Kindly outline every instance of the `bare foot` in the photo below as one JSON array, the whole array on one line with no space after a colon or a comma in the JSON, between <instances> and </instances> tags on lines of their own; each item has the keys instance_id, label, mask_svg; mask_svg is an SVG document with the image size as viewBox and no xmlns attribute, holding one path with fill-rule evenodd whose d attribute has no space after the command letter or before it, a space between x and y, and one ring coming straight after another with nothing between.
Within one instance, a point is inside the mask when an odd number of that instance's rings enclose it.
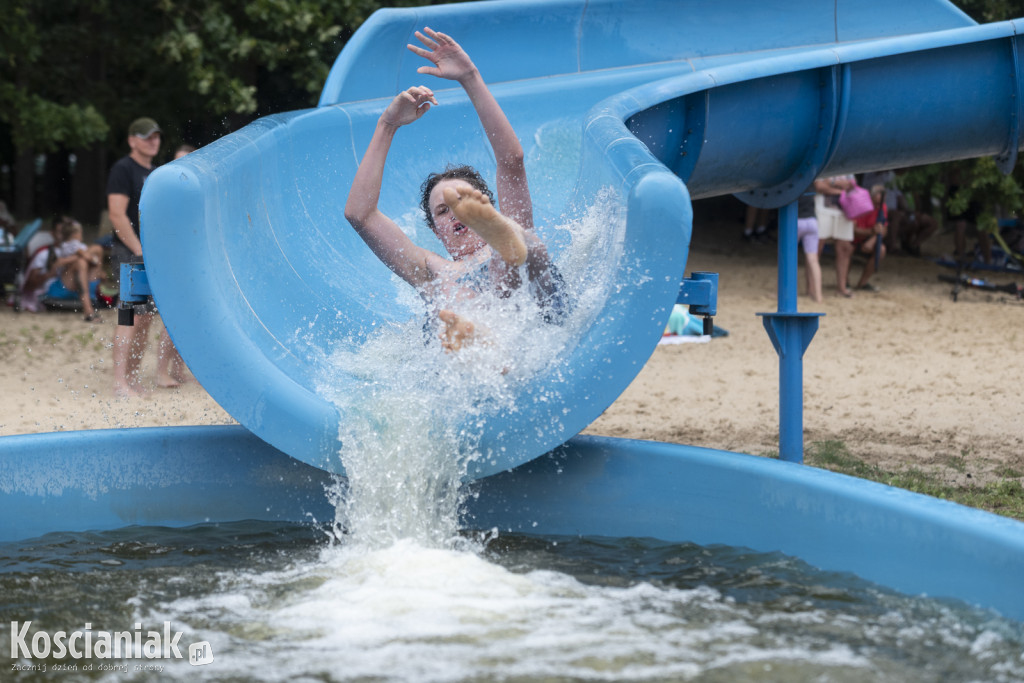
<instances>
[{"instance_id":1,"label":"bare foot","mask_svg":"<svg viewBox=\"0 0 1024 683\"><path fill-rule=\"evenodd\" d=\"M176 388L181 386L181 382L169 375L165 375L163 376L159 376L156 381L157 385L162 388Z\"/></svg>"},{"instance_id":2,"label":"bare foot","mask_svg":"<svg viewBox=\"0 0 1024 683\"><path fill-rule=\"evenodd\" d=\"M448 309L444 309L439 312L438 316L445 325L439 336L446 352L454 352L473 343L476 336L476 329L474 324L467 319Z\"/></svg>"},{"instance_id":3,"label":"bare foot","mask_svg":"<svg viewBox=\"0 0 1024 683\"><path fill-rule=\"evenodd\" d=\"M135 398L141 398L146 397L149 393L146 389L139 385L131 384L126 385L115 385L114 393L117 398L124 400Z\"/></svg>"},{"instance_id":4,"label":"bare foot","mask_svg":"<svg viewBox=\"0 0 1024 683\"><path fill-rule=\"evenodd\" d=\"M184 384L189 382L193 379L191 374L184 362L179 355L169 363L168 370L168 374L176 381L180 384Z\"/></svg>"},{"instance_id":5,"label":"bare foot","mask_svg":"<svg viewBox=\"0 0 1024 683\"><path fill-rule=\"evenodd\" d=\"M518 267L527 260L527 247L522 235L523 229L515 222L499 213L490 202L487 197L467 183L463 182L444 188L443 193L445 202L459 220L476 232L497 252L506 263Z\"/></svg>"}]
</instances>

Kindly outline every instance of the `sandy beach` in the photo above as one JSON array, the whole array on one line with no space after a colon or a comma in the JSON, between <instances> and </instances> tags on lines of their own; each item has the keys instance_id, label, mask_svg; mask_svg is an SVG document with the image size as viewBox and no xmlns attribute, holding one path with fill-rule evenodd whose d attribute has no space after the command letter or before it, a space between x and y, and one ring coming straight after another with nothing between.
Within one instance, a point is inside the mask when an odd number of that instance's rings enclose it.
<instances>
[{"instance_id":1,"label":"sandy beach","mask_svg":"<svg viewBox=\"0 0 1024 683\"><path fill-rule=\"evenodd\" d=\"M1024 477L1024 409L1020 399L1024 378L1019 345L1024 334L1024 304L1009 296L971 289L952 299L952 285L938 280L938 273L953 273L930 260L953 251L952 234L938 234L923 246L921 258L895 255L885 259L873 281L881 292L857 292L851 300L836 295L834 260L826 255L822 261L824 301L817 305L805 296L801 259L799 311L825 313L804 357L804 412L805 444L840 440L857 459L892 469L912 467L939 472L948 483L977 484L1001 477ZM777 248L773 245L748 245L739 239L741 224L702 214L698 208L687 272L708 270L721 273L717 323L730 333L707 344L660 346L630 387L605 414L588 428L589 433L686 443L762 455L774 454L778 448L778 358L757 313L777 310ZM985 273L994 282L1021 282L1021 275ZM850 279L859 276L861 263L855 260Z\"/></svg>"},{"instance_id":2,"label":"sandy beach","mask_svg":"<svg viewBox=\"0 0 1024 683\"><path fill-rule=\"evenodd\" d=\"M827 256L822 260L825 300L818 305L801 295L799 310L825 313L804 358L805 442L841 441L856 458L888 468L914 467L937 471L950 483L981 483L997 478L1024 477L1024 409L1020 398L1024 380L1019 344L1024 336L1024 305L1005 296L970 289L953 302L950 285L937 280L942 269L926 257L951 253L951 236L939 234L925 245L923 257L893 256L885 260L875 280L881 292L858 292L852 300L836 296L834 262ZM730 333L705 344L660 345L631 386L585 433L684 443L762 455L772 455L778 448L778 359L757 313L776 310L776 246L742 243L739 224L729 212L716 216L699 208L687 271L706 270L720 272L717 324ZM0 317L0 435L83 429L229 423L233 421L194 380L174 389L153 388L144 399L117 401L112 392L111 346L117 312L105 311L102 324L85 323L77 312L17 313L2 305ZM151 345L144 366L145 378L153 380L156 345ZM1000 282L1014 281L1014 275L987 275Z\"/></svg>"}]
</instances>

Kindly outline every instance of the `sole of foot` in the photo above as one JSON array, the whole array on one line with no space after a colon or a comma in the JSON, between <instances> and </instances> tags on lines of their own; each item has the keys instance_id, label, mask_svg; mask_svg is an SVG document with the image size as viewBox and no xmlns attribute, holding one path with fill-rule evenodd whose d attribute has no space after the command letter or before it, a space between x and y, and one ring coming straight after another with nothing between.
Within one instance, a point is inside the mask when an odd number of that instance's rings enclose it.
<instances>
[{"instance_id":1,"label":"sole of foot","mask_svg":"<svg viewBox=\"0 0 1024 683\"><path fill-rule=\"evenodd\" d=\"M466 183L462 185L444 188L443 194L446 204L462 222L479 235L499 254L503 261L517 267L526 262L527 248L519 227L515 222L499 213L482 193Z\"/></svg>"}]
</instances>

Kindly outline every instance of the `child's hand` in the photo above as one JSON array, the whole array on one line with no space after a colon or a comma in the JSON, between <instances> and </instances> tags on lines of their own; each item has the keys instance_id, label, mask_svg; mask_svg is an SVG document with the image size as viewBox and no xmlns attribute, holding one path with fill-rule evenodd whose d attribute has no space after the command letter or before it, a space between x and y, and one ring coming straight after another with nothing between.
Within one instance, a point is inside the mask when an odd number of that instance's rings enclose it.
<instances>
[{"instance_id":1,"label":"child's hand","mask_svg":"<svg viewBox=\"0 0 1024 683\"><path fill-rule=\"evenodd\" d=\"M428 27L424 27L427 36L418 31L414 34L429 50L409 44L408 49L420 56L432 62L435 66L422 66L417 69L418 73L430 75L460 82L474 72L476 68L472 61L458 43L448 35L434 31Z\"/></svg>"},{"instance_id":2,"label":"child's hand","mask_svg":"<svg viewBox=\"0 0 1024 683\"><path fill-rule=\"evenodd\" d=\"M381 120L396 127L408 124L416 120L428 111L432 104L438 104L431 90L423 86L413 86L398 94L387 107L381 116Z\"/></svg>"},{"instance_id":3,"label":"child's hand","mask_svg":"<svg viewBox=\"0 0 1024 683\"><path fill-rule=\"evenodd\" d=\"M446 352L454 352L473 343L476 337L476 329L474 324L451 310L444 309L438 312L438 316L444 324L444 328L440 334L442 345Z\"/></svg>"}]
</instances>

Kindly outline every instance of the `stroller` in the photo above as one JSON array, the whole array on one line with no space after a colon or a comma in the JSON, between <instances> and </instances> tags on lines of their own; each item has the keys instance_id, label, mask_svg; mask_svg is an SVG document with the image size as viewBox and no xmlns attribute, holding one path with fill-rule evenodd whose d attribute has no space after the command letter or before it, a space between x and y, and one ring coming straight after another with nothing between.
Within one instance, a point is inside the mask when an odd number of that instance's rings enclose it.
<instances>
[{"instance_id":1,"label":"stroller","mask_svg":"<svg viewBox=\"0 0 1024 683\"><path fill-rule=\"evenodd\" d=\"M6 292L10 286L13 291L10 299L16 311L20 310L21 304L21 278L28 263L27 250L29 242L42 227L42 219L36 219L22 228L12 243L8 244L0 244L0 283Z\"/></svg>"}]
</instances>

